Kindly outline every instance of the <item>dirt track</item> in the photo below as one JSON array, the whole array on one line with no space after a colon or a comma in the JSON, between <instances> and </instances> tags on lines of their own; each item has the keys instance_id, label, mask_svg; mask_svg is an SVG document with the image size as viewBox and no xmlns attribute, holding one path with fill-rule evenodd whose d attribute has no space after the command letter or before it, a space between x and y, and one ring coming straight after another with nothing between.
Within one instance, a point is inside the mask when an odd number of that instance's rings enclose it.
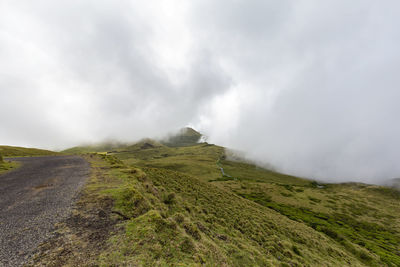
<instances>
[{"instance_id":1,"label":"dirt track","mask_svg":"<svg viewBox=\"0 0 400 267\"><path fill-rule=\"evenodd\" d=\"M33 252L39 244L48 238L54 228L54 224L65 218L69 214L70 208L73 203L79 189L84 183L89 173L90 168L88 163L83 159L76 156L52 156L48 157L39 157L7 159L8 160L14 160L22 163L22 167L0 176L0 266L21 266Z\"/></svg>"}]
</instances>

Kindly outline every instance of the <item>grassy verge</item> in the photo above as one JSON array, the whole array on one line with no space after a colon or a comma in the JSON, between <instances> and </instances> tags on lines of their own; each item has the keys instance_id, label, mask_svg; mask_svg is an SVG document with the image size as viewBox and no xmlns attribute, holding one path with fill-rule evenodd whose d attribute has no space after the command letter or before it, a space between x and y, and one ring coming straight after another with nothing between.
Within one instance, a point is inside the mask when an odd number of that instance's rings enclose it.
<instances>
[{"instance_id":1,"label":"grassy verge","mask_svg":"<svg viewBox=\"0 0 400 267\"><path fill-rule=\"evenodd\" d=\"M18 167L19 165L20 164L16 162L4 161L1 155L0 156L0 175L5 173L9 171Z\"/></svg>"},{"instance_id":2,"label":"grassy verge","mask_svg":"<svg viewBox=\"0 0 400 267\"><path fill-rule=\"evenodd\" d=\"M32 260L27 266L98 266L99 256L102 252L108 249L108 245L107 241L112 235L116 235L121 230L117 225L122 221L119 215L113 213L114 201L113 192L123 187L125 183L123 179L113 173L114 164L106 160L101 156L93 154L83 156L91 163L91 174L76 203L72 210L71 216L57 225L56 230L52 237L46 242L41 245Z\"/></svg>"}]
</instances>

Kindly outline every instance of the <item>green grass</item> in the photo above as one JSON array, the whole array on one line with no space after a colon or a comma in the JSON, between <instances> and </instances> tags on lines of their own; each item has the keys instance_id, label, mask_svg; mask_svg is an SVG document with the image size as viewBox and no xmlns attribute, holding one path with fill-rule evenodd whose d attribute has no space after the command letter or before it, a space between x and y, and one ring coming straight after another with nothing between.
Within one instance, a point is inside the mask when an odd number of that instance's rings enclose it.
<instances>
[{"instance_id":1,"label":"green grass","mask_svg":"<svg viewBox=\"0 0 400 267\"><path fill-rule=\"evenodd\" d=\"M115 199L115 211L127 218L120 226L125 230L109 240L109 249L102 254L100 261L102 265L185 266L205 264L209 266L286 266L294 265L329 266L400 266L400 192L390 188L356 183L336 184L320 184L314 181L282 174L244 162L226 160L224 147L206 144L178 147L170 147L151 140L145 140L140 143L115 150L111 155L100 155L108 173L120 182L104 191ZM220 166L224 169L225 175L221 173Z\"/></svg>"},{"instance_id":2,"label":"green grass","mask_svg":"<svg viewBox=\"0 0 400 267\"><path fill-rule=\"evenodd\" d=\"M307 208L301 207L297 207L271 201L271 199L262 194L239 194L243 197L270 208L284 215L293 220L305 223L309 226L318 231L325 234L332 239L342 245L361 260L373 264L377 265L382 262L388 265L400 266L400 259L398 253L398 246L400 243L400 236L393 229L374 223L355 219L347 214L335 213L330 214L317 212ZM356 248L358 245L379 256L379 261L375 261L362 250Z\"/></svg>"},{"instance_id":3,"label":"green grass","mask_svg":"<svg viewBox=\"0 0 400 267\"><path fill-rule=\"evenodd\" d=\"M116 157L124 161L126 164L141 167L148 167L159 168L177 171L195 176L200 179L207 181L210 179L216 179L221 177L221 172L217 167L216 163L220 157L224 154L224 149L218 146L206 144L198 144L194 146L182 147L170 147L158 144L153 148L142 149L140 145L132 146L127 148L120 152L113 153Z\"/></svg>"},{"instance_id":4,"label":"green grass","mask_svg":"<svg viewBox=\"0 0 400 267\"><path fill-rule=\"evenodd\" d=\"M40 156L55 155L59 154L59 153L47 150L38 149L34 148L17 147L11 146L0 146L0 154L4 157L13 157L34 156Z\"/></svg>"},{"instance_id":5,"label":"green grass","mask_svg":"<svg viewBox=\"0 0 400 267\"><path fill-rule=\"evenodd\" d=\"M242 180L254 181L255 182L278 183L289 185L306 185L310 183L310 181L305 179L279 173L258 167L252 164L241 162L230 161L226 160L222 160L220 163L223 168L224 168L225 172L234 177L238 177Z\"/></svg>"},{"instance_id":6,"label":"green grass","mask_svg":"<svg viewBox=\"0 0 400 267\"><path fill-rule=\"evenodd\" d=\"M18 167L19 165L19 163L15 162L11 162L2 160L1 155L0 158L0 175L5 173L13 169Z\"/></svg>"},{"instance_id":7,"label":"green grass","mask_svg":"<svg viewBox=\"0 0 400 267\"><path fill-rule=\"evenodd\" d=\"M293 222L286 217L270 209L253 203L210 183L179 172L161 168L138 168L121 165L119 161L110 156L101 155L110 167L108 172L122 181L120 185L103 192L115 197L115 210L128 219L121 224L125 230L109 239L109 249L103 252L99 260L102 266L118 265L161 266L197 266L205 263L209 266L275 266L281 264L295 264L299 265L316 264L344 264L351 263L357 267L357 259L335 244L331 244L328 238L301 223Z\"/></svg>"},{"instance_id":8,"label":"green grass","mask_svg":"<svg viewBox=\"0 0 400 267\"><path fill-rule=\"evenodd\" d=\"M247 199L276 211L292 220L304 223L319 232L323 233L355 256L364 264L374 266L400 266L400 258L399 251L400 245L399 222L399 193L396 189L360 184L326 184L322 189L315 186L314 181L308 184L294 183L286 180L286 184L273 183L264 184L260 181L250 182L238 175L239 183L223 183L224 188L230 189L239 195Z\"/></svg>"}]
</instances>

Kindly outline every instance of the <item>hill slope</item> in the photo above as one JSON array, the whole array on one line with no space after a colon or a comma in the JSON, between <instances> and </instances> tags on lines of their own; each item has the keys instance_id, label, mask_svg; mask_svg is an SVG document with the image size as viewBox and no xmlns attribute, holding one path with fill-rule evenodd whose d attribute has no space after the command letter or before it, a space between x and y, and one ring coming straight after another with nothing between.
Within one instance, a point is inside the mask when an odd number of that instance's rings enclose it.
<instances>
[{"instance_id":1,"label":"hill slope","mask_svg":"<svg viewBox=\"0 0 400 267\"><path fill-rule=\"evenodd\" d=\"M74 147L67 149L62 151L62 153L71 154L88 153L91 152L106 152L115 150L123 148L127 146L127 144L126 143L112 142L105 142L103 143L91 145L86 145Z\"/></svg>"},{"instance_id":2,"label":"hill slope","mask_svg":"<svg viewBox=\"0 0 400 267\"><path fill-rule=\"evenodd\" d=\"M195 144L199 142L202 136L200 133L193 129L189 127L186 127L181 129L178 133L172 135L166 138L162 142L163 144L171 147L175 147L190 146Z\"/></svg>"},{"instance_id":3,"label":"hill slope","mask_svg":"<svg viewBox=\"0 0 400 267\"><path fill-rule=\"evenodd\" d=\"M198 180L209 185L209 189L195 189L201 191L224 190L244 199L252 201L254 207L264 206L270 211L275 211L288 218L293 225L298 222L327 237L330 244L336 244L359 260L360 264L373 265L387 264L395 266L400 265L400 215L400 194L394 189L377 186L351 183L347 184L327 184L321 185L315 182L266 170L247 163L225 160L224 148L206 144L200 144L192 147L169 148L132 151L114 155L129 165L143 168L147 174L151 169L166 173L171 170L193 177L192 185ZM165 188L174 180L177 174L164 175L164 180L159 179L158 183L162 183ZM171 192L184 192L181 182ZM226 223L235 216L233 209L229 216L224 223ZM208 205L216 205L216 199L210 199ZM203 208L207 204L203 202L198 208ZM182 199L188 199L188 195ZM227 203L233 202L227 199Z\"/></svg>"},{"instance_id":4,"label":"hill slope","mask_svg":"<svg viewBox=\"0 0 400 267\"><path fill-rule=\"evenodd\" d=\"M19 147L11 146L0 146L0 154L4 157L10 157L31 156L39 156L54 155L59 154L56 152L47 150L32 148Z\"/></svg>"},{"instance_id":5,"label":"hill slope","mask_svg":"<svg viewBox=\"0 0 400 267\"><path fill-rule=\"evenodd\" d=\"M91 156L92 165L99 166L100 178L94 178L92 187L98 196L114 198L114 211L123 218L121 231L110 237L108 246L94 262L106 265L140 265L151 266L174 265L247 266L294 266L298 265L325 266L400 266L400 193L392 188L355 183L337 184L323 184L261 168L245 162L227 160L224 148L206 143L183 146L167 146L151 140L145 140L105 155Z\"/></svg>"},{"instance_id":6,"label":"hill slope","mask_svg":"<svg viewBox=\"0 0 400 267\"><path fill-rule=\"evenodd\" d=\"M0 174L4 173L13 169L19 166L19 164L15 162L6 161L2 158L7 157L14 157L35 156L40 156L55 155L59 153L51 151L33 148L16 147L12 146L0 146Z\"/></svg>"}]
</instances>

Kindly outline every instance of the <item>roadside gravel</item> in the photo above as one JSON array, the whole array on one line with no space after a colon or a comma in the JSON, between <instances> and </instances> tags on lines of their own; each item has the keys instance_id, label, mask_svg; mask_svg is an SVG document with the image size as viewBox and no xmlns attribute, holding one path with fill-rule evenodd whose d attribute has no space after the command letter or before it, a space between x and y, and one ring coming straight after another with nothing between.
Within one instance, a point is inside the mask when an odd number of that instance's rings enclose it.
<instances>
[{"instance_id":1,"label":"roadside gravel","mask_svg":"<svg viewBox=\"0 0 400 267\"><path fill-rule=\"evenodd\" d=\"M56 223L62 221L70 214L70 210L80 188L85 182L90 170L90 166L83 158L76 156L50 156L46 157L10 158L6 160L22 162L22 167L0 176L0 266L19 266L26 262L35 250L37 246L50 237Z\"/></svg>"}]
</instances>

